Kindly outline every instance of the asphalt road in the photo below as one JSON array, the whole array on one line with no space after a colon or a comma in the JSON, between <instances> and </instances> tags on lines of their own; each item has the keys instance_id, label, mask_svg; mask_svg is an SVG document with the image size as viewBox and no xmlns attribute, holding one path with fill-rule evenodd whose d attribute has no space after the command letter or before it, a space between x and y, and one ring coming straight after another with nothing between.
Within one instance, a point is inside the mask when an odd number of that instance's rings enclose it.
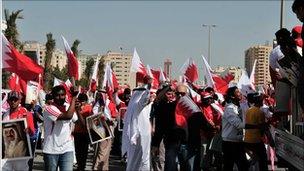
<instances>
[{"instance_id":1,"label":"asphalt road","mask_svg":"<svg viewBox=\"0 0 304 171\"><path fill-rule=\"evenodd\" d=\"M121 161L118 156L112 156L111 154L109 164L109 170L116 171L125 171L125 164L122 162ZM41 150L36 150L35 156L34 160L33 171L44 171L44 165L43 156ZM86 170L92 170L93 162L93 151L89 151L86 167L85 171ZM76 167L73 168L76 169Z\"/></svg>"}]
</instances>

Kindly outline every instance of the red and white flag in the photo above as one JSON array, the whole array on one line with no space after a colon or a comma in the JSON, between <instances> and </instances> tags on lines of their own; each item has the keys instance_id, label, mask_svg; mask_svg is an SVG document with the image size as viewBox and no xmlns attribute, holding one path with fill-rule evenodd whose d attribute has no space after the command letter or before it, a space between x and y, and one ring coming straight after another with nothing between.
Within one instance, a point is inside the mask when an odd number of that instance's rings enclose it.
<instances>
[{"instance_id":1,"label":"red and white flag","mask_svg":"<svg viewBox=\"0 0 304 171\"><path fill-rule=\"evenodd\" d=\"M30 58L25 55L20 53L6 38L3 33L1 33L2 37L2 68L7 71L17 74L22 80L26 81L31 80L38 81L39 79L39 74L43 74L44 68L39 65L34 61Z\"/></svg>"},{"instance_id":2,"label":"red and white flag","mask_svg":"<svg viewBox=\"0 0 304 171\"><path fill-rule=\"evenodd\" d=\"M235 77L231 74L229 73L223 77L215 74L212 74L212 78L215 84L215 88L214 88L218 93L225 94L229 87L229 84L234 78Z\"/></svg>"},{"instance_id":3,"label":"red and white flag","mask_svg":"<svg viewBox=\"0 0 304 171\"><path fill-rule=\"evenodd\" d=\"M147 65L147 74L153 79L152 84L152 89L157 90L159 87L159 76L160 72L156 70L151 69L149 65Z\"/></svg>"},{"instance_id":4,"label":"red and white flag","mask_svg":"<svg viewBox=\"0 0 304 171\"><path fill-rule=\"evenodd\" d=\"M26 88L27 86L26 81L22 80L17 74L13 73L12 73L8 80L8 84L11 91L12 90L14 91L26 93Z\"/></svg>"},{"instance_id":5,"label":"red and white flag","mask_svg":"<svg viewBox=\"0 0 304 171\"><path fill-rule=\"evenodd\" d=\"M95 65L93 69L92 76L90 82L90 90L91 92L95 92L97 88L98 84L98 80L97 76L98 70L99 60L98 57L95 63Z\"/></svg>"},{"instance_id":6,"label":"red and white flag","mask_svg":"<svg viewBox=\"0 0 304 171\"><path fill-rule=\"evenodd\" d=\"M197 106L189 96L185 95L185 96L180 97L177 103L175 112L176 124L181 127L185 128L187 125L187 119L192 116L192 114L199 112L201 112L201 111L198 106Z\"/></svg>"},{"instance_id":7,"label":"red and white flag","mask_svg":"<svg viewBox=\"0 0 304 171\"><path fill-rule=\"evenodd\" d=\"M68 61L68 72L69 76L74 78L76 80L80 79L79 78L79 64L77 59L71 49L68 43L64 37L62 35L62 38L64 45Z\"/></svg>"},{"instance_id":8,"label":"red and white flag","mask_svg":"<svg viewBox=\"0 0 304 171\"><path fill-rule=\"evenodd\" d=\"M134 51L131 64L130 72L132 72L136 73L136 82L143 82L143 79L146 74L147 76L147 73L146 69L144 65L141 61L139 56L136 50L136 48L134 48Z\"/></svg>"},{"instance_id":9,"label":"red and white flag","mask_svg":"<svg viewBox=\"0 0 304 171\"><path fill-rule=\"evenodd\" d=\"M105 67L104 79L103 84L103 88L104 86L106 90L110 100L114 102L112 95L113 95L114 91L114 90L119 88L119 85L115 75L111 68L109 63L107 63Z\"/></svg>"},{"instance_id":10,"label":"red and white flag","mask_svg":"<svg viewBox=\"0 0 304 171\"><path fill-rule=\"evenodd\" d=\"M220 76L216 74L214 74L210 66L204 56L202 56L203 62L203 67L206 80L207 80L206 85L207 87L211 87L217 92L222 93L220 94L225 94L229 86L230 80L231 82L234 78L234 76L233 75L229 73L223 77Z\"/></svg>"},{"instance_id":11,"label":"red and white flag","mask_svg":"<svg viewBox=\"0 0 304 171\"><path fill-rule=\"evenodd\" d=\"M186 80L192 83L198 80L198 70L197 66L194 61L194 60L191 59L191 58L187 60L184 64L181 69L181 71L186 78Z\"/></svg>"}]
</instances>

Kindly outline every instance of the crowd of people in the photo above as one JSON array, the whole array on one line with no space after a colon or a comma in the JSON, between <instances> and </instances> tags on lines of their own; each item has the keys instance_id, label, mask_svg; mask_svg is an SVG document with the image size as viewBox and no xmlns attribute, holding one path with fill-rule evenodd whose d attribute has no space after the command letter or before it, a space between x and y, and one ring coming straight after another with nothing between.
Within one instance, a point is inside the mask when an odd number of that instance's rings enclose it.
<instances>
[{"instance_id":1,"label":"crowd of people","mask_svg":"<svg viewBox=\"0 0 304 171\"><path fill-rule=\"evenodd\" d=\"M2 121L8 121L25 117L27 128L23 130L3 128L6 141L3 147L3 158L25 156L24 149L18 148L19 152L12 156L10 145L16 145L16 135L23 131L30 136L31 155L34 157L38 142L42 139L42 146L44 170L55 171L58 167L61 171L80 170L86 170L89 149L94 152L92 170L109 170L109 162L110 154L120 156L122 162L126 164L126 171L138 170L171 171L183 170L187 171L210 170L220 170L231 171L236 168L241 171L252 170L268 171L268 160L270 160L270 169L274 171L275 152L273 136L273 129L284 115L288 114L288 100L279 98L280 93L296 87L296 92L302 97L303 76L302 41L303 36L302 27L298 26L290 32L286 29L281 29L275 34L279 45L274 48L270 56L270 71L274 88L268 87L261 91L252 90L245 93L241 91L242 87L230 86L223 95L213 87L198 86L188 81L179 82L169 81L161 82L157 90L152 85L153 80L149 75L145 75L140 85L132 90L128 87L111 91L107 89L101 89L94 91L85 91L79 92L74 85L70 88L60 85L54 86L51 91L46 94L42 104L38 99L29 104L24 104L25 94L12 90L8 93L2 93ZM100 115L100 119L106 123L113 136L95 143L90 140L87 118L94 115ZM33 164L33 158L16 160L2 160L2 170L32 170ZM304 0L295 0L292 9L297 15L300 21L304 21ZM295 77L296 81L287 74L291 68L292 72L296 71ZM285 57L292 58L289 62L290 66L280 60ZM25 138L20 142L25 146ZM301 108L303 98L299 100Z\"/></svg>"},{"instance_id":2,"label":"crowd of people","mask_svg":"<svg viewBox=\"0 0 304 171\"><path fill-rule=\"evenodd\" d=\"M96 91L95 98L89 98L86 92L75 91L73 87L68 91L63 85L54 86L51 92L45 96L45 104L41 106L37 104L26 105L22 104L24 97L20 92L12 91L7 94L8 107L3 114L3 120L22 118L26 118L28 125L27 134L29 132L33 155L34 154L39 135L44 131L42 148L45 170L54 170L58 167L62 170L72 170L75 158L77 170L85 170L86 166L89 148L94 150L93 170L109 170L109 158L111 150L114 155L119 155L126 163L126 170L210 170L214 169L221 170L232 170L235 162L240 170L246 170L250 167L246 154L250 154L252 161L258 161L260 169L267 170L267 155L263 140L266 122L271 114L267 103L271 97L256 93L249 93L246 99L237 87L229 87L224 99L219 98L217 92L210 87L196 89L189 83L172 84L165 81L158 90L151 89L152 78L145 75L142 86L136 88L131 91L128 87L122 91L115 90L111 98L105 90ZM86 117L100 114L109 126L115 137L91 145L87 128ZM24 170L32 168L33 162L26 160L18 160L14 161L5 161L2 170ZM200 96L200 100L194 100L189 91L192 87ZM118 120L124 124L122 132L118 130ZM123 116L118 112L120 108L128 108ZM39 124L43 122L43 129L39 129ZM67 92L72 97L67 99ZM266 107L268 114L263 112Z\"/></svg>"}]
</instances>

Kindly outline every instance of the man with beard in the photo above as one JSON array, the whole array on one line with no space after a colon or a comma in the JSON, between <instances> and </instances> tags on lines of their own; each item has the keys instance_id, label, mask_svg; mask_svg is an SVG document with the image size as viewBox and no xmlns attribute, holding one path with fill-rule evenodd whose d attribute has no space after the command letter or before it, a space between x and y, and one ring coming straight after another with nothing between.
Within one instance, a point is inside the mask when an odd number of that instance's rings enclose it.
<instances>
[{"instance_id":1,"label":"man with beard","mask_svg":"<svg viewBox=\"0 0 304 171\"><path fill-rule=\"evenodd\" d=\"M74 146L74 139L72 135L72 122L75 122L78 118L75 112L75 103L78 92L71 88L70 92L72 96L72 99L70 105L66 103L66 89L61 85L53 87L53 88L51 93L53 97L53 103L45 106L44 116L44 120L45 138L43 147L43 151L45 166L44 170L52 171L56 171L58 166L61 171L68 171L73 170Z\"/></svg>"}]
</instances>

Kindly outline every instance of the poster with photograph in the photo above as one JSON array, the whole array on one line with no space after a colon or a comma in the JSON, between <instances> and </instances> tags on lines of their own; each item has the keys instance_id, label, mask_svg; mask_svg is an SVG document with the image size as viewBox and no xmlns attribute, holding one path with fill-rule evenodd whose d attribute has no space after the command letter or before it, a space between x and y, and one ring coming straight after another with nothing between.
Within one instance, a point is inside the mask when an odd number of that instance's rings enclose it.
<instances>
[{"instance_id":1,"label":"poster with photograph","mask_svg":"<svg viewBox=\"0 0 304 171\"><path fill-rule=\"evenodd\" d=\"M32 158L30 141L29 134L25 132L26 127L27 127L25 118L21 119L19 119L7 121L3 121L2 124L2 159L10 160L14 160L27 159Z\"/></svg>"},{"instance_id":2,"label":"poster with photograph","mask_svg":"<svg viewBox=\"0 0 304 171\"><path fill-rule=\"evenodd\" d=\"M38 91L39 84L36 82L32 81L28 81L27 84L26 97L25 102L26 104L30 104L33 100L37 100L38 98L39 89Z\"/></svg>"},{"instance_id":3,"label":"poster with photograph","mask_svg":"<svg viewBox=\"0 0 304 171\"><path fill-rule=\"evenodd\" d=\"M127 109L127 107L123 107L119 109L119 113L117 114L119 114L117 120L118 118L118 129L119 131L123 131L123 122L124 114L126 113Z\"/></svg>"},{"instance_id":4,"label":"poster with photograph","mask_svg":"<svg viewBox=\"0 0 304 171\"><path fill-rule=\"evenodd\" d=\"M86 118L87 129L88 131L91 143L91 144L95 144L95 143L103 141L107 139L109 139L113 137L112 131L110 129L108 125L104 119L102 119L102 114L96 114L98 115L93 115Z\"/></svg>"}]
</instances>

